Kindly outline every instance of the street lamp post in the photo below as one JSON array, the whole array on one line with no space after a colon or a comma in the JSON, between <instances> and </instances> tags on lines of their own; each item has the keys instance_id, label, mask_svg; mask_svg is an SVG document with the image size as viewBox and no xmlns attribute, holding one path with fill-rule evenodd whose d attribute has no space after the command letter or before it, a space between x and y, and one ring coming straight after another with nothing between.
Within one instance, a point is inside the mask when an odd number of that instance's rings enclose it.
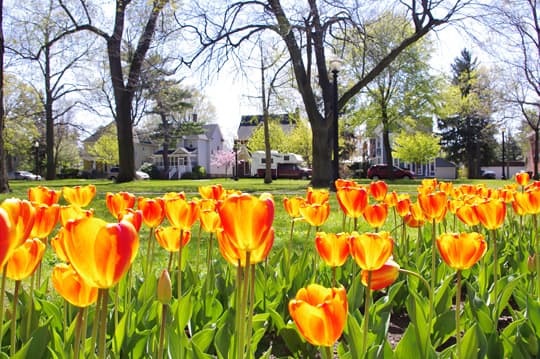
<instances>
[{"instance_id":1,"label":"street lamp post","mask_svg":"<svg viewBox=\"0 0 540 359\"><path fill-rule=\"evenodd\" d=\"M39 141L36 140L33 145L33 146L35 150L35 174L38 175L39 175Z\"/></svg>"},{"instance_id":2,"label":"street lamp post","mask_svg":"<svg viewBox=\"0 0 540 359\"><path fill-rule=\"evenodd\" d=\"M235 159L234 176L233 178L235 181L238 180L238 143L238 139L234 139L234 143L233 147L235 155Z\"/></svg>"},{"instance_id":3,"label":"street lamp post","mask_svg":"<svg viewBox=\"0 0 540 359\"><path fill-rule=\"evenodd\" d=\"M501 179L506 179L505 172L505 130L504 126L501 130L502 136L502 175Z\"/></svg>"},{"instance_id":4,"label":"street lamp post","mask_svg":"<svg viewBox=\"0 0 540 359\"><path fill-rule=\"evenodd\" d=\"M331 188L335 188L335 182L339 177L339 136L338 113L338 74L342 63L340 59L335 56L330 62L330 69L332 73L333 77L333 99L332 104L333 126L334 130L332 134L333 136L333 154L332 171L333 169L332 178L332 182L330 186Z\"/></svg>"}]
</instances>

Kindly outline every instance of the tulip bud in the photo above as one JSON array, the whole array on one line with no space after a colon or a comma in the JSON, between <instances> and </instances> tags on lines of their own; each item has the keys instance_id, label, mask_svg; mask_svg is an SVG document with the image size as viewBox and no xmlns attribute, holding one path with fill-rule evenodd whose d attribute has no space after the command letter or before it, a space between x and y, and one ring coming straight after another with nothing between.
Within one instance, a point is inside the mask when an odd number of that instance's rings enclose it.
<instances>
[{"instance_id":1,"label":"tulip bud","mask_svg":"<svg viewBox=\"0 0 540 359\"><path fill-rule=\"evenodd\" d=\"M529 272L534 273L536 272L536 262L537 258L535 253L534 255L530 256L528 256L527 265Z\"/></svg>"},{"instance_id":2,"label":"tulip bud","mask_svg":"<svg viewBox=\"0 0 540 359\"><path fill-rule=\"evenodd\" d=\"M170 277L168 272L165 268L161 274L158 280L157 289L157 297L159 301L163 304L168 304L172 297L172 286Z\"/></svg>"}]
</instances>

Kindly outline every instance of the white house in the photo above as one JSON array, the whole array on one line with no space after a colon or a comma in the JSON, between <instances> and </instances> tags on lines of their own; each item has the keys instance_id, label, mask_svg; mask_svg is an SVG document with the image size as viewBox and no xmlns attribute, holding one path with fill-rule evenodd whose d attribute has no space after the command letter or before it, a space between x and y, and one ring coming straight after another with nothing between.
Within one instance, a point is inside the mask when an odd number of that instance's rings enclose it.
<instances>
[{"instance_id":1,"label":"white house","mask_svg":"<svg viewBox=\"0 0 540 359\"><path fill-rule=\"evenodd\" d=\"M419 164L405 163L393 157L393 165L413 171L418 177L432 177L442 179L457 179L457 166L453 163L442 158L438 157L427 163ZM387 163L387 156L384 150L382 131L377 131L374 136L365 140L361 145L365 153L363 155L364 157L370 165ZM392 135L390 135L391 139L392 141Z\"/></svg>"},{"instance_id":2,"label":"white house","mask_svg":"<svg viewBox=\"0 0 540 359\"><path fill-rule=\"evenodd\" d=\"M184 173L188 172L192 172L195 167L200 166L204 168L208 176L217 177L225 174L225 168L218 167L212 164L212 156L219 151L224 150L224 139L220 128L218 124L206 124L202 126L204 130L203 134L182 136L177 142L176 148L170 150L168 155L169 163L169 168L168 179L181 178ZM152 163L160 170L164 169L162 149L152 154Z\"/></svg>"}]
</instances>

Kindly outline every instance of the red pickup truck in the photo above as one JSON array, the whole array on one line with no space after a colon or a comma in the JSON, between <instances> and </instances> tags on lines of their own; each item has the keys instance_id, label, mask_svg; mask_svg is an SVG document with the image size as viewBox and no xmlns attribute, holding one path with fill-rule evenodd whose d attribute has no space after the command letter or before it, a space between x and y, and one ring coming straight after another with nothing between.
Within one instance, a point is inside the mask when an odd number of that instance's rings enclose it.
<instances>
[{"instance_id":1,"label":"red pickup truck","mask_svg":"<svg viewBox=\"0 0 540 359\"><path fill-rule=\"evenodd\" d=\"M281 163L277 163L277 169L272 169L272 178L276 179L277 178L302 179L307 179L311 178L312 170L308 168L302 167L297 164ZM265 176L265 169L257 169L257 176L261 178Z\"/></svg>"}]
</instances>

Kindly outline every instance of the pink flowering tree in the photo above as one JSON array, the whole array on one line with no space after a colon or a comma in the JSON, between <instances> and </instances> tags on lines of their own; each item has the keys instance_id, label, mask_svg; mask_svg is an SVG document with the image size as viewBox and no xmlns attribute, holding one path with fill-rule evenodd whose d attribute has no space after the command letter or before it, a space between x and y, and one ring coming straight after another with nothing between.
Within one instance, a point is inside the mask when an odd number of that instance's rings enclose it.
<instances>
[{"instance_id":1,"label":"pink flowering tree","mask_svg":"<svg viewBox=\"0 0 540 359\"><path fill-rule=\"evenodd\" d=\"M218 167L224 167L225 169L225 175L227 178L228 169L230 166L231 168L234 163L235 159L235 155L233 151L227 150L217 150L211 157L211 165Z\"/></svg>"}]
</instances>

